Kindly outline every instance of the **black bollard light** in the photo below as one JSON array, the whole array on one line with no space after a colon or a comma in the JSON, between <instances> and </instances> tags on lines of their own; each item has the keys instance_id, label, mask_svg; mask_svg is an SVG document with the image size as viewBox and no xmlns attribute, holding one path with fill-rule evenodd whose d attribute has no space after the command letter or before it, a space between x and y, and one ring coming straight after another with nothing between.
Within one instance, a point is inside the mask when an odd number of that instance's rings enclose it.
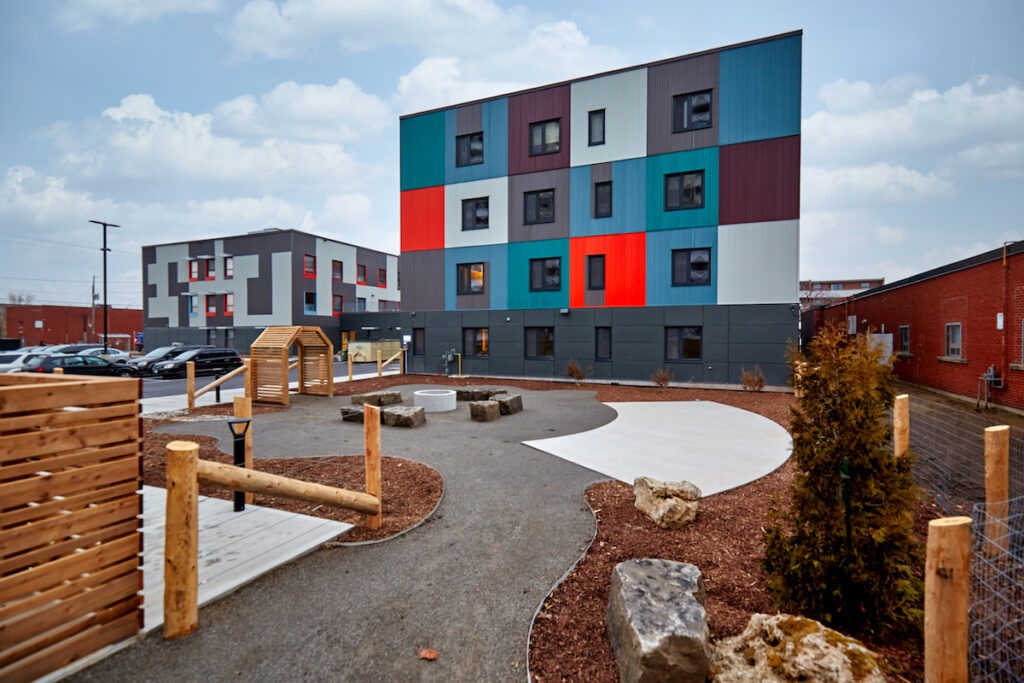
<instances>
[{"instance_id":1,"label":"black bollard light","mask_svg":"<svg viewBox=\"0 0 1024 683\"><path fill-rule=\"evenodd\" d=\"M227 422L233 437L233 453L234 465L245 468L245 437L251 423L251 418L231 418ZM244 511L245 507L245 493L241 491L235 491L233 498L235 512Z\"/></svg>"}]
</instances>

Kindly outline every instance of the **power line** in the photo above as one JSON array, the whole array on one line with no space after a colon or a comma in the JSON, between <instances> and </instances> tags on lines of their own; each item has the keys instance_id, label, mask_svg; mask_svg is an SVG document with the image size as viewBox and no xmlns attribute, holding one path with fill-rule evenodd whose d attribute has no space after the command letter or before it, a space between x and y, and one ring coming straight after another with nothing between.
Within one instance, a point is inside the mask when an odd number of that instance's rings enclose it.
<instances>
[{"instance_id":1,"label":"power line","mask_svg":"<svg viewBox=\"0 0 1024 683\"><path fill-rule=\"evenodd\" d=\"M24 241L31 244L44 243L69 248L83 249L91 251L97 250L97 247L60 241L50 240L39 238L34 236L14 235L4 233L0 233L0 237L8 238L17 241ZM140 252L107 249L112 253L136 256Z\"/></svg>"}]
</instances>

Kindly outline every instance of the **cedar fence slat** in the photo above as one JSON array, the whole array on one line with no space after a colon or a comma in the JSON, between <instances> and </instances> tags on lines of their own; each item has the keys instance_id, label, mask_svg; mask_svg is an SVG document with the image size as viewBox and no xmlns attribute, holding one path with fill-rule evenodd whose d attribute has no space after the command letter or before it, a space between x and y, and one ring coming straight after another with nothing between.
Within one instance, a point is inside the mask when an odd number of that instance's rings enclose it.
<instances>
[{"instance_id":1,"label":"cedar fence slat","mask_svg":"<svg viewBox=\"0 0 1024 683\"><path fill-rule=\"evenodd\" d=\"M23 459L26 455L43 456L66 450L87 447L99 447L138 439L139 422L135 418L83 425L69 426L20 433L0 437L0 463Z\"/></svg>"},{"instance_id":2,"label":"cedar fence slat","mask_svg":"<svg viewBox=\"0 0 1024 683\"><path fill-rule=\"evenodd\" d=\"M0 417L0 434L42 427L54 427L70 424L89 422L98 422L120 418L138 417L138 408L132 404L125 404L121 403L107 406L84 407L80 409L64 409L40 412L24 415Z\"/></svg>"},{"instance_id":3,"label":"cedar fence slat","mask_svg":"<svg viewBox=\"0 0 1024 683\"><path fill-rule=\"evenodd\" d=\"M137 518L104 528L61 542L52 544L12 557L0 560L0 573L4 574L26 570L34 577L43 574L48 571L48 567L36 568L34 565L58 559L63 555L76 552L80 549L88 548L123 536L134 537L135 533L141 526L141 521Z\"/></svg>"},{"instance_id":4,"label":"cedar fence slat","mask_svg":"<svg viewBox=\"0 0 1024 683\"><path fill-rule=\"evenodd\" d=\"M73 536L82 536L94 530L117 524L129 519L136 519L138 514L137 502L129 498L123 498L69 515L63 515L29 525L24 525L0 532L0 557L5 559L34 548L45 547Z\"/></svg>"},{"instance_id":5,"label":"cedar fence slat","mask_svg":"<svg viewBox=\"0 0 1024 683\"><path fill-rule=\"evenodd\" d=\"M92 381L79 379L71 380L60 380L56 378L44 378L50 381L44 386L8 386L9 382L8 378L15 377L18 373L3 375L4 380L0 384L0 414L18 414L63 408L70 406L93 406L133 401L137 399L140 390L137 385L138 381L125 379Z\"/></svg>"},{"instance_id":6,"label":"cedar fence slat","mask_svg":"<svg viewBox=\"0 0 1024 683\"><path fill-rule=\"evenodd\" d=\"M137 456L120 459L57 473L40 475L16 481L0 484L0 500L4 501L2 505L14 507L33 501L95 488L130 479L139 480L139 465Z\"/></svg>"},{"instance_id":7,"label":"cedar fence slat","mask_svg":"<svg viewBox=\"0 0 1024 683\"><path fill-rule=\"evenodd\" d=\"M37 505L23 507L19 509L4 511L0 516L0 528L7 528L18 524L27 523L61 514L66 510L73 511L119 497L134 495L139 486L136 481L132 481L85 492L70 496L62 500L55 500Z\"/></svg>"},{"instance_id":8,"label":"cedar fence slat","mask_svg":"<svg viewBox=\"0 0 1024 683\"><path fill-rule=\"evenodd\" d=\"M1 483L17 478L35 475L41 471L52 472L72 467L79 467L98 463L136 454L138 449L137 444L133 443L123 443L113 446L100 448L90 447L77 451L69 451L63 454L46 456L4 466L0 471Z\"/></svg>"},{"instance_id":9,"label":"cedar fence slat","mask_svg":"<svg viewBox=\"0 0 1024 683\"><path fill-rule=\"evenodd\" d=\"M75 579L44 591L38 592L17 601L0 605L0 621L4 621L47 605L49 603L72 597L101 585L122 575L140 571L137 559L133 557L97 571L81 575Z\"/></svg>"}]
</instances>

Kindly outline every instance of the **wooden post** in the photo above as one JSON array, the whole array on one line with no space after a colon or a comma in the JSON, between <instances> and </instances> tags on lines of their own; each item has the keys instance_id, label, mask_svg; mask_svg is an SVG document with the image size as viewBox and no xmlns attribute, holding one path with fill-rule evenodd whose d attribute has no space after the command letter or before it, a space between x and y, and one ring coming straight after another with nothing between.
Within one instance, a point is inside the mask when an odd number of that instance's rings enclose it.
<instances>
[{"instance_id":1,"label":"wooden post","mask_svg":"<svg viewBox=\"0 0 1024 683\"><path fill-rule=\"evenodd\" d=\"M895 397L893 412L893 430L894 456L897 458L902 457L909 449L910 422L909 409L909 395L902 394Z\"/></svg>"},{"instance_id":2,"label":"wooden post","mask_svg":"<svg viewBox=\"0 0 1024 683\"><path fill-rule=\"evenodd\" d=\"M165 547L164 552L164 639L172 639L192 633L198 626L198 575L197 571L198 535L198 496L197 465L199 446L195 442L173 441L167 445L167 482Z\"/></svg>"},{"instance_id":3,"label":"wooden post","mask_svg":"<svg viewBox=\"0 0 1024 683\"><path fill-rule=\"evenodd\" d=\"M376 406L364 405L364 431L366 471L366 493L381 500L381 449L380 426L380 408ZM367 515L367 525L369 529L374 530L381 528L383 506L381 501L380 512L375 515Z\"/></svg>"},{"instance_id":4,"label":"wooden post","mask_svg":"<svg viewBox=\"0 0 1024 683\"><path fill-rule=\"evenodd\" d=\"M346 357L347 357L348 371L348 381L352 383L353 377L353 361L351 353L348 353Z\"/></svg>"},{"instance_id":5,"label":"wooden post","mask_svg":"<svg viewBox=\"0 0 1024 683\"><path fill-rule=\"evenodd\" d=\"M244 380L244 393L243 395L251 400L254 397L251 384L252 380L252 372L251 357L243 359L245 369Z\"/></svg>"},{"instance_id":6,"label":"wooden post","mask_svg":"<svg viewBox=\"0 0 1024 683\"><path fill-rule=\"evenodd\" d=\"M971 540L971 517L952 517L936 519L929 522L925 580L925 650L924 677L925 683L966 683L968 679L968 622Z\"/></svg>"},{"instance_id":7,"label":"wooden post","mask_svg":"<svg viewBox=\"0 0 1024 683\"><path fill-rule=\"evenodd\" d=\"M377 351L377 363L378 377L382 377L382 352L379 348Z\"/></svg>"},{"instance_id":8,"label":"wooden post","mask_svg":"<svg viewBox=\"0 0 1024 683\"><path fill-rule=\"evenodd\" d=\"M1009 530L1007 522L1009 515L1009 445L1010 431L1009 426L1003 425L985 428L985 476L986 502L985 535L987 540L986 549L990 556L1006 553L1008 549Z\"/></svg>"},{"instance_id":9,"label":"wooden post","mask_svg":"<svg viewBox=\"0 0 1024 683\"><path fill-rule=\"evenodd\" d=\"M62 367L54 367L52 372L54 373L52 374L63 375L64 373L64 368Z\"/></svg>"},{"instance_id":10,"label":"wooden post","mask_svg":"<svg viewBox=\"0 0 1024 683\"><path fill-rule=\"evenodd\" d=\"M233 413L235 418L247 418L251 420L252 416L252 400L248 397L235 397L233 400ZM244 439L244 454L245 468L250 470L253 469L253 450L252 441L253 427L251 422L249 428L246 432ZM253 492L245 492L245 504L253 504Z\"/></svg>"},{"instance_id":11,"label":"wooden post","mask_svg":"<svg viewBox=\"0 0 1024 683\"><path fill-rule=\"evenodd\" d=\"M400 360L400 374L407 374L405 365L406 361L406 354L404 348L399 352L401 353Z\"/></svg>"},{"instance_id":12,"label":"wooden post","mask_svg":"<svg viewBox=\"0 0 1024 683\"><path fill-rule=\"evenodd\" d=\"M187 393L187 404L188 412L191 413L195 410L195 365L194 361L186 361Z\"/></svg>"}]
</instances>

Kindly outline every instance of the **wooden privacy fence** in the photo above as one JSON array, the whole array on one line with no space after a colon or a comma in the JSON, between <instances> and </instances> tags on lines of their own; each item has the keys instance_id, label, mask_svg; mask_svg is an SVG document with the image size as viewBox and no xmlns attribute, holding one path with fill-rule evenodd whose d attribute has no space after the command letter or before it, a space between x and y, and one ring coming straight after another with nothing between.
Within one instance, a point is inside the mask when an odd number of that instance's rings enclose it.
<instances>
[{"instance_id":1,"label":"wooden privacy fence","mask_svg":"<svg viewBox=\"0 0 1024 683\"><path fill-rule=\"evenodd\" d=\"M199 445L193 442L175 441L167 445L167 495L165 552L164 637L170 639L190 634L198 627L198 482L239 491L260 493L355 510L366 515L368 528L378 529L382 521L380 431L380 407L366 405L364 409L364 427L366 474L366 493L310 483L239 467L198 459Z\"/></svg>"},{"instance_id":2,"label":"wooden privacy fence","mask_svg":"<svg viewBox=\"0 0 1024 683\"><path fill-rule=\"evenodd\" d=\"M142 512L139 404L141 381L61 375L0 374L0 681L28 681L51 673L103 647L136 635L143 627L140 516Z\"/></svg>"}]
</instances>

